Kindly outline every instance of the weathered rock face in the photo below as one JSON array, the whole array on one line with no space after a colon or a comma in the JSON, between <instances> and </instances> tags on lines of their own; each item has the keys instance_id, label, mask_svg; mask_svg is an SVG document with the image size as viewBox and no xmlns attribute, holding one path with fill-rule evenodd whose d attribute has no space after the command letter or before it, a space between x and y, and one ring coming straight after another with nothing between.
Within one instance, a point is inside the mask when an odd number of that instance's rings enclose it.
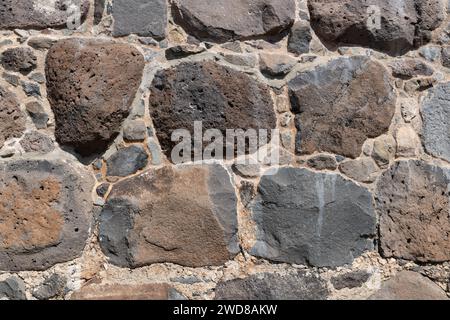
<instances>
[{"instance_id":1,"label":"weathered rock face","mask_svg":"<svg viewBox=\"0 0 450 320\"><path fill-rule=\"evenodd\" d=\"M171 136L174 130L187 129L193 137L195 121L203 121L203 131L210 129L219 129L225 137L226 129L273 129L276 125L276 119L273 109L273 102L267 86L260 83L245 74L210 61L182 63L173 68L158 72L152 84L150 98L150 111L156 130L158 138L164 152L169 157L174 146L178 143L171 140Z\"/></svg>"},{"instance_id":2,"label":"weathered rock face","mask_svg":"<svg viewBox=\"0 0 450 320\"><path fill-rule=\"evenodd\" d=\"M331 278L331 282L336 290L341 290L345 288L350 288L348 289L356 288L361 286L366 282L367 282L371 275L367 271L363 270L355 270L357 271L353 271Z\"/></svg>"},{"instance_id":3,"label":"weathered rock face","mask_svg":"<svg viewBox=\"0 0 450 320\"><path fill-rule=\"evenodd\" d=\"M83 22L85 19L89 10L89 0L69 0L64 2L56 0L5 0L0 3L0 29L36 29L73 27L75 21Z\"/></svg>"},{"instance_id":4,"label":"weathered rock face","mask_svg":"<svg viewBox=\"0 0 450 320\"><path fill-rule=\"evenodd\" d=\"M154 0L150 1L146 0L114 0L112 4L112 14L114 18L114 23L113 36L119 37L134 34L146 37L153 37L157 39L165 38L167 22L167 4L166 0Z\"/></svg>"},{"instance_id":5,"label":"weathered rock face","mask_svg":"<svg viewBox=\"0 0 450 320\"><path fill-rule=\"evenodd\" d=\"M4 145L5 141L11 138L16 138L20 137L23 133L25 129L25 116L23 112L19 109L19 103L15 94L5 89L0 86L0 148Z\"/></svg>"},{"instance_id":6,"label":"weathered rock face","mask_svg":"<svg viewBox=\"0 0 450 320\"><path fill-rule=\"evenodd\" d=\"M449 239L450 227L449 215L450 205L450 197L448 188L450 181L450 170L442 168L418 160L398 161L387 171L381 177L378 182L377 199L377 207L380 217L380 233L382 254L386 257L392 257L423 262L441 262L450 260L450 243Z\"/></svg>"},{"instance_id":7,"label":"weathered rock face","mask_svg":"<svg viewBox=\"0 0 450 320\"><path fill-rule=\"evenodd\" d=\"M372 300L448 300L448 298L444 291L437 285L427 278L418 273L410 271L402 271L390 279L384 282L378 291L369 298Z\"/></svg>"},{"instance_id":8,"label":"weathered rock face","mask_svg":"<svg viewBox=\"0 0 450 320\"><path fill-rule=\"evenodd\" d=\"M140 285L112 284L99 285L97 284L91 284L83 287L78 291L77 291L71 296L71 300L172 300L172 297L174 289L166 284L144 284Z\"/></svg>"},{"instance_id":9,"label":"weathered rock face","mask_svg":"<svg viewBox=\"0 0 450 320\"><path fill-rule=\"evenodd\" d=\"M308 5L311 18L311 26L321 39L332 46L345 45L354 45L368 47L393 55L401 55L430 41L432 31L440 26L444 18L443 4L441 0L424 1L420 0L381 0L373 1L357 0L327 1L309 0Z\"/></svg>"},{"instance_id":10,"label":"weathered rock face","mask_svg":"<svg viewBox=\"0 0 450 320\"><path fill-rule=\"evenodd\" d=\"M10 277L5 280L0 282L0 300L6 299L11 300L26 300L25 287L25 286L22 280L16 277Z\"/></svg>"},{"instance_id":11,"label":"weathered rock face","mask_svg":"<svg viewBox=\"0 0 450 320\"><path fill-rule=\"evenodd\" d=\"M273 35L277 35L288 29L293 24L295 17L295 2L292 0L232 0L216 2L212 2L201 0L182 0L174 3L173 10L177 23L184 27L187 32L202 40L224 42L231 40L252 38Z\"/></svg>"},{"instance_id":12,"label":"weathered rock face","mask_svg":"<svg viewBox=\"0 0 450 320\"><path fill-rule=\"evenodd\" d=\"M29 270L44 270L58 263L72 260L81 254L89 235L92 205L91 193L94 181L90 174L69 164L60 161L38 160L20 160L0 163L0 270L14 271Z\"/></svg>"},{"instance_id":13,"label":"weathered rock face","mask_svg":"<svg viewBox=\"0 0 450 320\"><path fill-rule=\"evenodd\" d=\"M122 122L128 115L135 95L141 81L144 64L144 59L138 50L128 45L104 41L79 39L69 39L60 41L52 47L47 56L46 67L48 94L52 109L55 115L56 127L56 138L60 144L72 147L81 155L89 155L95 153L101 153L115 137L119 133Z\"/></svg>"},{"instance_id":14,"label":"weathered rock face","mask_svg":"<svg viewBox=\"0 0 450 320\"><path fill-rule=\"evenodd\" d=\"M299 272L295 274L283 275L272 274L266 273L253 275L243 279L236 279L219 283L216 288L215 300L220 300L325 300L329 293L325 281L321 279L316 275Z\"/></svg>"},{"instance_id":15,"label":"weathered rock face","mask_svg":"<svg viewBox=\"0 0 450 320\"><path fill-rule=\"evenodd\" d=\"M300 147L300 152L308 154L317 151L334 153L353 158L358 157L361 152L361 147L366 139L376 137L384 133L388 130L395 111L396 98L388 71L379 63L364 56L344 57L333 60L326 65L318 66L312 70L299 73L294 79L289 82L289 88L293 111L297 114L296 119L297 128L299 132L297 143Z\"/></svg>"},{"instance_id":16,"label":"weathered rock face","mask_svg":"<svg viewBox=\"0 0 450 320\"><path fill-rule=\"evenodd\" d=\"M122 181L114 186L100 217L100 242L103 250L112 263L120 266L135 267L157 263L169 262L192 267L222 264L235 256L238 251L237 229L236 196L227 171L219 165L195 166L167 167L153 171L149 171L138 176Z\"/></svg>"},{"instance_id":17,"label":"weathered rock face","mask_svg":"<svg viewBox=\"0 0 450 320\"><path fill-rule=\"evenodd\" d=\"M370 238L375 235L376 221L370 192L350 181L345 180L339 175L335 174L315 173L307 169L281 168L276 175L263 176L258 188L258 195L252 205L253 217L257 224L257 242L251 251L254 255L276 261L303 264L307 263L316 266L339 266L348 263L365 251L373 249L373 242Z\"/></svg>"},{"instance_id":18,"label":"weathered rock face","mask_svg":"<svg viewBox=\"0 0 450 320\"><path fill-rule=\"evenodd\" d=\"M36 68L37 64L37 58L34 54L32 50L28 48L11 48L1 53L0 58L1 65L7 70L21 73L25 75L29 73Z\"/></svg>"},{"instance_id":19,"label":"weathered rock face","mask_svg":"<svg viewBox=\"0 0 450 320\"><path fill-rule=\"evenodd\" d=\"M148 161L148 156L142 146L133 145L129 147L121 149L115 153L109 158L107 160L107 175L112 176L125 177L133 174L143 169L147 165Z\"/></svg>"},{"instance_id":20,"label":"weathered rock face","mask_svg":"<svg viewBox=\"0 0 450 320\"><path fill-rule=\"evenodd\" d=\"M450 162L450 81L439 85L430 90L422 105L421 111L423 120L423 141L426 151L433 156L438 157Z\"/></svg>"}]
</instances>

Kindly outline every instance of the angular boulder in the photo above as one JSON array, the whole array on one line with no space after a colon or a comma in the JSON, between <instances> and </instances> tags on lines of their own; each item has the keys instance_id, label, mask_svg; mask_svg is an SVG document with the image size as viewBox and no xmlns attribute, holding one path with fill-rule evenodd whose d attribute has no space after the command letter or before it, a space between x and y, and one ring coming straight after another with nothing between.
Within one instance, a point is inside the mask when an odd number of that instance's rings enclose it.
<instances>
[{"instance_id":1,"label":"angular boulder","mask_svg":"<svg viewBox=\"0 0 450 320\"><path fill-rule=\"evenodd\" d=\"M425 149L430 154L450 162L450 82L446 82L438 85L430 90L427 97L424 100L421 107L421 112L423 120L423 133L422 138Z\"/></svg>"},{"instance_id":2,"label":"angular boulder","mask_svg":"<svg viewBox=\"0 0 450 320\"><path fill-rule=\"evenodd\" d=\"M337 174L317 173L307 169L291 168L280 168L276 174L263 176L258 187L258 194L251 206L253 218L257 226L256 243L251 250L251 254L274 261L298 264L306 264L322 267L326 266L335 267L350 263L357 257L367 250L372 250L374 246L372 238L376 235L376 221L371 193L366 189L348 180Z\"/></svg>"},{"instance_id":3,"label":"angular boulder","mask_svg":"<svg viewBox=\"0 0 450 320\"><path fill-rule=\"evenodd\" d=\"M377 0L373 1L359 0L323 1L309 0L308 4L311 20L311 26L319 37L329 46L334 47L341 45L354 45L372 48L393 55L401 55L425 44L431 40L431 32L439 27L444 19L444 9L442 0L431 0L427 1L419 0Z\"/></svg>"},{"instance_id":4,"label":"angular boulder","mask_svg":"<svg viewBox=\"0 0 450 320\"><path fill-rule=\"evenodd\" d=\"M46 74L49 100L55 116L56 127L55 134L58 142L64 146L70 147L83 156L101 153L107 148L109 144L118 134L123 121L129 114L131 105L141 81L144 64L144 58L138 50L128 45L100 40L74 38L59 41L48 52L46 63Z\"/></svg>"},{"instance_id":5,"label":"angular boulder","mask_svg":"<svg viewBox=\"0 0 450 320\"><path fill-rule=\"evenodd\" d=\"M112 189L100 217L99 236L101 247L112 263L116 265L133 268L156 263L173 263L185 266L197 267L223 264L234 257L239 250L237 235L237 202L236 195L227 171L220 165L192 166L167 167L150 171L117 183Z\"/></svg>"},{"instance_id":6,"label":"angular boulder","mask_svg":"<svg viewBox=\"0 0 450 320\"><path fill-rule=\"evenodd\" d=\"M204 41L221 42L282 34L282 33L290 28L295 19L295 12L296 8L294 0L236 0L218 1L214 2L201 0L183 0L174 2L173 7L173 11L176 22L183 27L189 33Z\"/></svg>"},{"instance_id":7,"label":"angular boulder","mask_svg":"<svg viewBox=\"0 0 450 320\"><path fill-rule=\"evenodd\" d=\"M396 98L388 71L380 63L365 56L354 56L337 58L324 65L317 66L312 70L300 72L289 83L289 90L293 111L296 115L296 124L299 132L298 137L299 153L310 154L316 152L329 152L353 158L360 156L362 145L366 139L377 137L388 131L395 111Z\"/></svg>"},{"instance_id":8,"label":"angular boulder","mask_svg":"<svg viewBox=\"0 0 450 320\"><path fill-rule=\"evenodd\" d=\"M378 181L376 197L377 210L380 217L380 237L382 256L416 261L422 263L434 263L446 261L450 261L450 192L449 188L450 182L450 169L441 167L417 160L397 161L382 175Z\"/></svg>"},{"instance_id":9,"label":"angular boulder","mask_svg":"<svg viewBox=\"0 0 450 320\"><path fill-rule=\"evenodd\" d=\"M69 163L58 160L18 160L0 163L0 270L11 271L38 270L45 270L58 263L69 261L79 256L84 248L87 239L90 233L92 206L91 192L94 185L94 179L92 175L83 169Z\"/></svg>"},{"instance_id":10,"label":"angular boulder","mask_svg":"<svg viewBox=\"0 0 450 320\"><path fill-rule=\"evenodd\" d=\"M89 8L89 0L68 0L64 1L52 0L5 0L0 2L0 29L30 29L63 28L75 26L74 22L83 22L86 18Z\"/></svg>"}]
</instances>

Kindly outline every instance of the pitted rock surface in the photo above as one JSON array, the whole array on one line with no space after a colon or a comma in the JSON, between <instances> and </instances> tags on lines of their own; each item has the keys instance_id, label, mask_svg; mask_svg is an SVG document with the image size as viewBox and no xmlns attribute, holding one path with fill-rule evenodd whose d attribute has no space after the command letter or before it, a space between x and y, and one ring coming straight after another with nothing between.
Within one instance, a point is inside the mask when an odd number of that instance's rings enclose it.
<instances>
[{"instance_id":1,"label":"pitted rock surface","mask_svg":"<svg viewBox=\"0 0 450 320\"><path fill-rule=\"evenodd\" d=\"M25 130L26 119L24 114L22 110L20 109L19 102L16 95L9 90L4 88L0 86L0 148L4 145L5 141L12 138L20 138Z\"/></svg>"}]
</instances>

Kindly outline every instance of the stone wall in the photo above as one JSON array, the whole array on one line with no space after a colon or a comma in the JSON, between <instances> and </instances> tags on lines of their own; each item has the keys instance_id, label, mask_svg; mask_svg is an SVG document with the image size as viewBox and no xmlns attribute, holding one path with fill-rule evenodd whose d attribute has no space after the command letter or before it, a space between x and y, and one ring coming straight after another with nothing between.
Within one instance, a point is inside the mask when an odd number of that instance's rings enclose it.
<instances>
[{"instance_id":1,"label":"stone wall","mask_svg":"<svg viewBox=\"0 0 450 320\"><path fill-rule=\"evenodd\" d=\"M371 5L362 0L237 0L217 1L195 0L0 0L0 299L380 299L413 298L446 299L450 292L450 28L446 2L438 0L373 0ZM176 128L194 132L194 121L203 121L203 129L278 129L280 137L280 163L237 164L232 160L195 164L175 165L170 153L176 145L170 137Z\"/></svg>"}]
</instances>

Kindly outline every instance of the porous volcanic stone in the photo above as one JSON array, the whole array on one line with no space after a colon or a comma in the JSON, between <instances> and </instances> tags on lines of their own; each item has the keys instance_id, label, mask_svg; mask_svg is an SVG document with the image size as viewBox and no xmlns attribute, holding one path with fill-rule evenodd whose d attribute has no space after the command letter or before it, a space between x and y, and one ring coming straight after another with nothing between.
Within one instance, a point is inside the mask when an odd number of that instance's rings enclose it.
<instances>
[{"instance_id":1,"label":"porous volcanic stone","mask_svg":"<svg viewBox=\"0 0 450 320\"><path fill-rule=\"evenodd\" d=\"M26 119L24 114L19 107L19 103L15 94L7 90L0 86L0 148L4 145L5 141L11 138L16 138L21 137L25 129L25 125Z\"/></svg>"},{"instance_id":2,"label":"porous volcanic stone","mask_svg":"<svg viewBox=\"0 0 450 320\"><path fill-rule=\"evenodd\" d=\"M336 290L341 290L345 288L349 288L350 289L360 287L370 278L371 274L364 270L356 270L339 275L331 278L331 282Z\"/></svg>"},{"instance_id":3,"label":"porous volcanic stone","mask_svg":"<svg viewBox=\"0 0 450 320\"><path fill-rule=\"evenodd\" d=\"M153 37L157 39L162 39L165 37L167 24L167 0L113 0L112 7L112 14L114 19L113 36L118 37L134 34L145 37Z\"/></svg>"},{"instance_id":4,"label":"porous volcanic stone","mask_svg":"<svg viewBox=\"0 0 450 320\"><path fill-rule=\"evenodd\" d=\"M80 17L80 23L84 21L89 10L89 0L69 0L65 1L51 0L4 0L0 2L0 29L36 29L72 27L72 23Z\"/></svg>"},{"instance_id":5,"label":"porous volcanic stone","mask_svg":"<svg viewBox=\"0 0 450 320\"><path fill-rule=\"evenodd\" d=\"M434 156L441 158L450 162L450 82L440 84L430 90L422 105L421 110L423 121L423 133L422 137L425 148L428 153Z\"/></svg>"},{"instance_id":6,"label":"porous volcanic stone","mask_svg":"<svg viewBox=\"0 0 450 320\"><path fill-rule=\"evenodd\" d=\"M252 275L246 278L240 279L236 279L219 283L216 288L215 300L220 300L326 300L329 293L325 281L313 274L308 274L301 272L293 274L283 275L265 273Z\"/></svg>"},{"instance_id":7,"label":"porous volcanic stone","mask_svg":"<svg viewBox=\"0 0 450 320\"><path fill-rule=\"evenodd\" d=\"M314 266L340 266L351 262L365 251L373 249L373 243L371 239L376 233L376 220L370 192L337 174L316 173L307 169L289 168L280 168L276 174L263 176L258 187L258 195L251 205L254 219L257 225L257 241L250 253L254 255L276 261L300 264L307 263Z\"/></svg>"},{"instance_id":8,"label":"porous volcanic stone","mask_svg":"<svg viewBox=\"0 0 450 320\"><path fill-rule=\"evenodd\" d=\"M37 131L32 131L25 134L20 143L25 152L29 153L31 152L48 153L54 150L54 144L52 140L48 135L41 133Z\"/></svg>"},{"instance_id":9,"label":"porous volcanic stone","mask_svg":"<svg viewBox=\"0 0 450 320\"><path fill-rule=\"evenodd\" d=\"M299 55L301 54L308 53L310 49L310 43L312 39L311 30L309 24L303 21L294 24L290 32L288 40L288 51L295 54Z\"/></svg>"},{"instance_id":10,"label":"porous volcanic stone","mask_svg":"<svg viewBox=\"0 0 450 320\"><path fill-rule=\"evenodd\" d=\"M191 166L167 167L147 172L120 182L114 186L108 197L107 202L100 216L99 236L101 247L112 263L121 266L134 267L167 262L194 267L223 264L234 257L239 250L237 236L237 200L229 175L225 169L219 165Z\"/></svg>"},{"instance_id":11,"label":"porous volcanic stone","mask_svg":"<svg viewBox=\"0 0 450 320\"><path fill-rule=\"evenodd\" d=\"M311 20L311 26L319 37L326 43L333 47L342 44L369 47L393 55L401 55L430 41L432 31L440 26L444 18L443 2L439 0L405 0L401 1L393 0L377 0L373 1L359 0L325 1L309 0L308 4ZM381 19L377 20L378 12ZM379 20L381 25L376 25Z\"/></svg>"},{"instance_id":12,"label":"porous volcanic stone","mask_svg":"<svg viewBox=\"0 0 450 320\"><path fill-rule=\"evenodd\" d=\"M145 60L138 50L126 44L122 44L106 41L74 38L60 41L51 48L47 56L46 69L48 96L53 111L55 115L56 129L55 134L58 142L63 145L72 147L75 151L84 156L103 152L120 131L121 123L129 114L134 97L140 84Z\"/></svg>"},{"instance_id":13,"label":"porous volcanic stone","mask_svg":"<svg viewBox=\"0 0 450 320\"><path fill-rule=\"evenodd\" d=\"M29 73L36 68L37 64L37 58L34 53L32 49L28 48L16 47L18 48L12 48L5 51L1 53L0 60L1 64L5 70L19 72L25 75Z\"/></svg>"},{"instance_id":14,"label":"porous volcanic stone","mask_svg":"<svg viewBox=\"0 0 450 320\"><path fill-rule=\"evenodd\" d=\"M298 73L296 77L288 83L293 111L296 115L296 123L299 133L297 142L300 147L299 153L329 152L353 158L360 155L362 145L367 138L374 138L384 133L388 130L395 111L396 98L388 71L379 63L367 57L360 56L337 58L325 65L316 66L313 70Z\"/></svg>"},{"instance_id":15,"label":"porous volcanic stone","mask_svg":"<svg viewBox=\"0 0 450 320\"><path fill-rule=\"evenodd\" d=\"M201 0L182 0L174 3L173 10L175 21L185 29L189 34L193 35L202 40L216 42L224 42L232 40L246 39L274 35L280 35L292 25L295 19L295 4L294 0L236 0L218 1L214 2Z\"/></svg>"},{"instance_id":16,"label":"porous volcanic stone","mask_svg":"<svg viewBox=\"0 0 450 320\"><path fill-rule=\"evenodd\" d=\"M436 284L427 278L418 273L410 271L400 271L397 275L382 283L381 288L369 298L372 300L448 300L446 293Z\"/></svg>"},{"instance_id":17,"label":"porous volcanic stone","mask_svg":"<svg viewBox=\"0 0 450 320\"><path fill-rule=\"evenodd\" d=\"M389 62L389 66L392 70L392 76L402 79L410 79L417 76L429 76L433 75L434 71L432 67L426 63L418 59L408 58L398 58Z\"/></svg>"},{"instance_id":18,"label":"porous volcanic stone","mask_svg":"<svg viewBox=\"0 0 450 320\"><path fill-rule=\"evenodd\" d=\"M225 138L226 129L274 129L276 125L276 119L273 109L273 101L270 95L268 87L245 74L210 61L201 62L186 62L170 69L160 71L156 74L151 88L150 103L150 111L159 141L164 152L170 158L172 149L178 142L171 141L171 136L174 130L181 129L187 129L193 137L194 130L194 121L203 121L203 130L212 129L220 130ZM205 143L204 147L209 144Z\"/></svg>"},{"instance_id":19,"label":"porous volcanic stone","mask_svg":"<svg viewBox=\"0 0 450 320\"><path fill-rule=\"evenodd\" d=\"M449 218L450 212L450 196L448 187L450 182L450 170L433 165L417 160L395 162L381 177L378 182L376 198L378 212L380 216L380 235L381 247L383 256L399 258L421 262L441 262L450 260L450 222Z\"/></svg>"},{"instance_id":20,"label":"porous volcanic stone","mask_svg":"<svg viewBox=\"0 0 450 320\"><path fill-rule=\"evenodd\" d=\"M35 270L44 270L58 263L69 261L80 255L89 235L92 205L91 193L95 182L91 174L69 163L58 160L18 160L0 163L0 270L12 271Z\"/></svg>"}]
</instances>

